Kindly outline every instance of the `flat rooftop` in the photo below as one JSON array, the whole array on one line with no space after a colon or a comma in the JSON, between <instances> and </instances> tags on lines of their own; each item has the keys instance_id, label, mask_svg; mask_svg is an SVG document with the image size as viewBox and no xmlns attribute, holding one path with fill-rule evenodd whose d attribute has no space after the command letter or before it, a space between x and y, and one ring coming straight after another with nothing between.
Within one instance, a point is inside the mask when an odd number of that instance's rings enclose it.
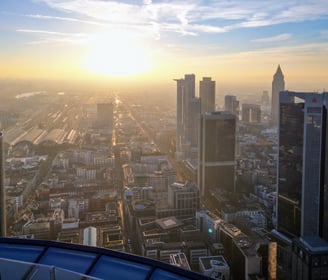
<instances>
[{"instance_id":1,"label":"flat rooftop","mask_svg":"<svg viewBox=\"0 0 328 280\"><path fill-rule=\"evenodd\" d=\"M223 256L210 256L206 257L200 257L199 259L200 261L203 265L206 270L212 269L213 268L213 264L220 267L228 267L228 265L226 261Z\"/></svg>"}]
</instances>

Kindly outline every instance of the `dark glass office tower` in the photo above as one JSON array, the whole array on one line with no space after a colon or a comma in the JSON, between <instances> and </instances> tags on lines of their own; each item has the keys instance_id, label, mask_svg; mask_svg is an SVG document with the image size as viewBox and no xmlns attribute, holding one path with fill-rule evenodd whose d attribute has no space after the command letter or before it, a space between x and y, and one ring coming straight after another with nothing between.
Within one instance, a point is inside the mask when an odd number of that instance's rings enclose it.
<instances>
[{"instance_id":1,"label":"dark glass office tower","mask_svg":"<svg viewBox=\"0 0 328 280\"><path fill-rule=\"evenodd\" d=\"M327 222L327 171L328 166L327 145L327 116L328 94L288 92L280 92L279 148L278 180L277 223L277 230L290 238L304 236L319 236L328 241Z\"/></svg>"},{"instance_id":2,"label":"dark glass office tower","mask_svg":"<svg viewBox=\"0 0 328 280\"><path fill-rule=\"evenodd\" d=\"M198 146L199 148L198 154L199 158L198 163L198 184L201 190L201 194L202 196L206 195L211 188L221 189L233 192L235 187L235 152L236 130L236 116L229 112L214 112L210 113L205 113L200 115L199 140Z\"/></svg>"}]
</instances>

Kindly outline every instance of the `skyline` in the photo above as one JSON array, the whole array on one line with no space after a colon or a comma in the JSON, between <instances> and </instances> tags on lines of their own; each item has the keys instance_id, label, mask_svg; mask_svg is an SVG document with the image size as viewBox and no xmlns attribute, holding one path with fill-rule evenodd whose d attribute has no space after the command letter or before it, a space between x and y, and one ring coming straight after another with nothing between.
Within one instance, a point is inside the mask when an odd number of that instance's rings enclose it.
<instances>
[{"instance_id":1,"label":"skyline","mask_svg":"<svg viewBox=\"0 0 328 280\"><path fill-rule=\"evenodd\" d=\"M5 0L0 3L0 34L2 41L0 48L0 57L2 62L0 68L0 79L48 79L99 80L118 83L128 77L132 83L145 84L167 84L174 89L173 78L180 78L186 73L196 73L197 81L204 77L211 77L217 82L218 90L225 84L227 89L236 90L247 85L270 90L273 74L279 63L285 75L286 89L309 91L321 91L328 87L328 72L326 68L328 61L328 8L325 1L265 1L193 1L186 3L179 1L125 1L57 0L13 1Z\"/></svg>"}]
</instances>

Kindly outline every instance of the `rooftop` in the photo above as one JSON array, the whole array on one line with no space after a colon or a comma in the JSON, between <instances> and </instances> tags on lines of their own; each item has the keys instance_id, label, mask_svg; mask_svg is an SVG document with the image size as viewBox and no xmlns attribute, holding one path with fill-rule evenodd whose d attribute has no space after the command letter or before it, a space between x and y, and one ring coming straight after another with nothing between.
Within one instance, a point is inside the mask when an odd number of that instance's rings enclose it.
<instances>
[{"instance_id":1,"label":"rooftop","mask_svg":"<svg viewBox=\"0 0 328 280\"><path fill-rule=\"evenodd\" d=\"M200 257L199 260L203 265L205 270L208 270L213 268L213 266L226 267L228 267L228 265L226 261L223 256L208 256L206 257Z\"/></svg>"}]
</instances>

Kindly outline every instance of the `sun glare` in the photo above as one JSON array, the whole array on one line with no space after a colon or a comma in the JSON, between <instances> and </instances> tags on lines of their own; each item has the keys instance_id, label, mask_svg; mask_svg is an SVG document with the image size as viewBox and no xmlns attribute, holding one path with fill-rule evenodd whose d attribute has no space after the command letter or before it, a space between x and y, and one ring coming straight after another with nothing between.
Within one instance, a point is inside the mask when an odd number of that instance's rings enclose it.
<instances>
[{"instance_id":1,"label":"sun glare","mask_svg":"<svg viewBox=\"0 0 328 280\"><path fill-rule=\"evenodd\" d=\"M102 75L117 77L123 77L135 75L145 72L151 68L150 57L146 47L142 43L134 34L123 31L114 32L103 34L98 34L89 40L89 53L85 63L86 70Z\"/></svg>"}]
</instances>

